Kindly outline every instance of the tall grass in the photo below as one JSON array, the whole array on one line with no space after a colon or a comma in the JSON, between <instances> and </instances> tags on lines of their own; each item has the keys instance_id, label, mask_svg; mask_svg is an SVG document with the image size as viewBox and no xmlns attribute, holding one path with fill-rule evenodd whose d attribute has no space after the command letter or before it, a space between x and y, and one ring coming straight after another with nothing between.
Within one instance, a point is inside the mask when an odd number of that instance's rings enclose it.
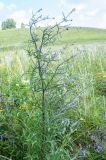
<instances>
[{"instance_id":1,"label":"tall grass","mask_svg":"<svg viewBox=\"0 0 106 160\"><path fill-rule=\"evenodd\" d=\"M68 82L68 88L73 91L70 93L70 97L64 97L68 99L71 97L73 98L75 93L80 93L74 107L66 111L66 116L63 116L63 119L58 120L58 127L56 121L50 122L48 114L48 122L48 126L49 124L48 137L46 147L46 159L49 160L56 159L54 160L65 159L81 159L81 160L85 158L89 160L97 159L101 159L105 160L106 154L106 147L105 143L106 131L106 117L104 114L106 110L106 50L100 47L93 50L85 48L74 49L73 52L77 53L77 56L66 65L65 66L66 76L65 78ZM34 96L31 91L28 77L29 77L26 73L30 65L28 62L28 57L21 51L17 55L15 50L11 56L10 61L7 61L6 56L1 58L0 68L0 72L1 94L3 94L0 103L0 129L0 155L17 160L21 159L25 159L30 160L38 159L40 152L40 147L39 137L41 136L40 125L40 121L39 117L41 113L40 114L39 106L35 106L35 101ZM71 54L70 51L72 50L66 50L67 57ZM86 148L89 144L90 148ZM25 60L23 62L23 55ZM87 154L84 156L83 152ZM98 148L99 145L102 149Z\"/></svg>"}]
</instances>

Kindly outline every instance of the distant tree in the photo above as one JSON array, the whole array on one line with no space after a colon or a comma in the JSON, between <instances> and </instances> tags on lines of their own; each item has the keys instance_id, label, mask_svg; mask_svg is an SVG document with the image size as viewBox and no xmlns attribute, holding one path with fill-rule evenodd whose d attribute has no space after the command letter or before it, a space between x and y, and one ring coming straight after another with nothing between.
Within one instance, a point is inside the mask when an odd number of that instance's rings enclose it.
<instances>
[{"instance_id":1,"label":"distant tree","mask_svg":"<svg viewBox=\"0 0 106 160\"><path fill-rule=\"evenodd\" d=\"M7 20L3 21L1 26L2 30L11 29L12 28L16 28L16 21L15 23L14 19L5 19Z\"/></svg>"}]
</instances>

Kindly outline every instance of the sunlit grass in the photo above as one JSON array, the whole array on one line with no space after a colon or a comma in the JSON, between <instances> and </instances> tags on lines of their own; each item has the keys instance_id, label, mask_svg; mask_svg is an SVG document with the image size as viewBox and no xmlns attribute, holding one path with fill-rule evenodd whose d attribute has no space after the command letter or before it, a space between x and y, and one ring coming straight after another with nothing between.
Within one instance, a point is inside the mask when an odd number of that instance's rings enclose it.
<instances>
[{"instance_id":1,"label":"sunlit grass","mask_svg":"<svg viewBox=\"0 0 106 160\"><path fill-rule=\"evenodd\" d=\"M87 153L84 157L88 160L92 160L94 158L99 156L99 152L93 148L98 146L98 144L94 144L93 139L94 138L99 141L99 145L103 148L103 155L104 157L105 143L104 145L105 138L102 142L100 136L98 136L97 129L100 128L100 134L103 134L105 137L106 123L104 114L106 111L106 46L86 45L84 46L82 45L71 47L64 49L63 45L66 41L69 43L78 40L75 34L76 30L72 29L74 31L68 30L66 34L61 42L59 42L60 46L54 46L55 50L60 50L59 58L62 60L66 57L70 57L71 54L76 56L65 67L69 83L69 88L73 90L75 94L80 93L80 95L74 108L68 110L66 114L69 119L70 116L70 120L75 120L78 122L79 126L72 130L67 136L70 140L70 151L72 155L82 155L82 153ZM22 36L19 37L17 35L15 40L9 41L9 39L5 39L3 34L6 32L2 33L3 39L2 43L4 47L7 43L7 48L1 49L0 54L0 76L1 92L4 96L2 100L3 100L3 105L0 100L0 121L2 121L1 125L3 129L2 131L7 135L15 135L15 140L14 142L16 145L13 152L11 153L11 148L8 147L11 145L6 142L5 144L0 143L0 147L4 152L0 154L7 155L7 158L10 153L14 155L18 155L18 157L25 156L27 155L26 159L30 159L34 156L35 150L37 153L36 145L38 147L36 137L40 134L38 129L39 123L38 118L40 114L39 110L39 106L35 105L35 101L36 101L30 88L30 83L29 79L30 73L30 65L28 55L24 49L15 48L11 50L8 46L12 46L14 44L18 45L18 41L22 46L26 40L27 41L21 34L26 32L25 30L21 32L22 31L15 31ZM93 41L95 42L95 39L100 42L105 41L105 30L86 29L79 32L79 43ZM66 145L67 140L61 142L61 149L57 152L61 153L62 147ZM89 150L85 147L90 144L93 147ZM83 145L84 151L80 150L79 144ZM61 44L62 46L62 50L64 50L65 54L61 55ZM83 159L83 156L77 156L77 159ZM25 146L19 150L18 146ZM70 94L70 97L65 97L68 98L73 97L73 94ZM55 141L53 141L52 147L54 147ZM95 32L94 37L91 35ZM85 34L89 32L89 36ZM70 34L73 38L69 37ZM5 100L5 94L7 98ZM7 121L9 117L9 123ZM36 135L36 130L37 132L38 135ZM14 129L16 129L14 134ZM63 135L63 130L61 131ZM54 148L51 149L54 151ZM100 33L96 32L100 31ZM28 154L26 153L28 150Z\"/></svg>"},{"instance_id":2,"label":"sunlit grass","mask_svg":"<svg viewBox=\"0 0 106 160\"><path fill-rule=\"evenodd\" d=\"M106 30L104 29L87 28L74 27L70 28L63 33L63 38L62 36L61 40L57 41L56 44L61 45L67 44L71 44L76 43L76 44L89 43L93 42L96 43L98 42L102 44L104 42L106 42ZM16 48L24 48L26 46L30 36L29 33L28 29L7 29L9 30L0 31L0 50L2 49L4 50Z\"/></svg>"}]
</instances>

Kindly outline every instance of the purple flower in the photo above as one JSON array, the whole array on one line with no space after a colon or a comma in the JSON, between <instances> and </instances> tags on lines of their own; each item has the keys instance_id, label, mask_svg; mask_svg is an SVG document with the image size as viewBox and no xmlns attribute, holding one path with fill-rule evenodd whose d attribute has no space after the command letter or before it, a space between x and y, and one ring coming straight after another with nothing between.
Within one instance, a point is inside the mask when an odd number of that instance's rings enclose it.
<instances>
[{"instance_id":1,"label":"purple flower","mask_svg":"<svg viewBox=\"0 0 106 160\"><path fill-rule=\"evenodd\" d=\"M101 146L97 146L96 150L99 152L102 151L102 147Z\"/></svg>"},{"instance_id":2,"label":"purple flower","mask_svg":"<svg viewBox=\"0 0 106 160\"><path fill-rule=\"evenodd\" d=\"M83 148L81 144L79 144L80 149L82 150Z\"/></svg>"},{"instance_id":3,"label":"purple flower","mask_svg":"<svg viewBox=\"0 0 106 160\"><path fill-rule=\"evenodd\" d=\"M83 150L81 153L81 156L85 156L86 154L87 153Z\"/></svg>"},{"instance_id":4,"label":"purple flower","mask_svg":"<svg viewBox=\"0 0 106 160\"><path fill-rule=\"evenodd\" d=\"M106 117L106 112L105 113L104 111L103 116Z\"/></svg>"}]
</instances>

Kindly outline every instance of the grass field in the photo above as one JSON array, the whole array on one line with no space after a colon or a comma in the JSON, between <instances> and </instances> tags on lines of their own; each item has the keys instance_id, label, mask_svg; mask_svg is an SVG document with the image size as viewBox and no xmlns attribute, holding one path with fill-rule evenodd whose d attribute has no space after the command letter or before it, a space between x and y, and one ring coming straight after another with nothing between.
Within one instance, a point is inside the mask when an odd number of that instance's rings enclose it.
<instances>
[{"instance_id":1,"label":"grass field","mask_svg":"<svg viewBox=\"0 0 106 160\"><path fill-rule=\"evenodd\" d=\"M45 148L46 160L106 160L106 30L90 28L71 28L64 33L62 39L56 42L54 46L52 46L52 51L47 52L50 56L52 52L61 54L51 63L44 78L45 84L48 84L49 79L57 64L75 54L75 56L65 63L59 71L57 77L55 77L52 83L55 84L45 95L45 102L49 109L47 107L47 122L46 120L47 128L47 132L45 144ZM30 37L28 29L18 29L12 30L0 31L0 90L0 155L1 160L9 159L16 160L39 160L42 151L40 137L41 139L41 111L40 113L41 94L40 89L36 94L37 99L34 96L34 90L36 93L36 88L39 87L40 81L37 77L39 72L34 72L35 66L30 62L36 62L30 60L25 50L24 50ZM50 114L55 110L62 105L64 110L64 104L67 104L65 114L60 114L59 116ZM71 108L70 105L70 98L71 100ZM74 47L70 47L74 44ZM60 52L62 47L62 53ZM48 51L49 46L46 50ZM65 49L66 44L68 44ZM62 72L62 75L59 73Z\"/></svg>"},{"instance_id":2,"label":"grass field","mask_svg":"<svg viewBox=\"0 0 106 160\"><path fill-rule=\"evenodd\" d=\"M87 28L76 27L72 28L69 28L63 35L61 39L55 43L60 45L65 44L75 44L90 43L94 43L98 42L101 43L106 42L106 30L104 29ZM14 30L10 30L0 31L0 49L13 48L23 48L21 47L25 46L29 39L30 38L28 29L12 29Z\"/></svg>"}]
</instances>

